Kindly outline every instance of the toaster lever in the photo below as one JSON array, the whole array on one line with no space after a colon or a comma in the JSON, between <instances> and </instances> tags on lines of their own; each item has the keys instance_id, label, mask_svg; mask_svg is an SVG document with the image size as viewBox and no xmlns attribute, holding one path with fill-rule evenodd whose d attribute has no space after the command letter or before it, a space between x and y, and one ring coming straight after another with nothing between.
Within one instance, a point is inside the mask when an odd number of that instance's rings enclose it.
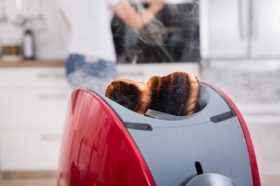
<instances>
[{"instance_id":1,"label":"toaster lever","mask_svg":"<svg viewBox=\"0 0 280 186\"><path fill-rule=\"evenodd\" d=\"M213 116L210 118L210 122L211 121L214 123L218 123L224 121L233 117L236 115L234 112L230 111L228 112L227 112Z\"/></svg>"},{"instance_id":2,"label":"toaster lever","mask_svg":"<svg viewBox=\"0 0 280 186\"><path fill-rule=\"evenodd\" d=\"M139 130L151 131L153 130L151 125L144 123L133 123L125 122L124 124L126 127L127 128Z\"/></svg>"}]
</instances>

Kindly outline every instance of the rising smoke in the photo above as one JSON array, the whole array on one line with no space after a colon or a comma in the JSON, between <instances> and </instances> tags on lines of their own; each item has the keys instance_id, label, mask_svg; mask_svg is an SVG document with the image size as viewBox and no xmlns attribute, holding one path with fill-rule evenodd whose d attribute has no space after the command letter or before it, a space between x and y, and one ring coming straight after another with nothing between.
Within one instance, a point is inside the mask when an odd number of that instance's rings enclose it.
<instances>
[{"instance_id":1,"label":"rising smoke","mask_svg":"<svg viewBox=\"0 0 280 186\"><path fill-rule=\"evenodd\" d=\"M114 19L113 26L114 39L118 56L118 63L132 63L133 61L139 63L168 62L177 62L198 61L200 60L199 31L199 5L198 1L194 0L192 1L185 1L178 4L166 4L158 15L152 19L150 23L142 29L136 32L123 23L117 18ZM145 11L146 4L142 4L139 0L131 0L131 4L140 12Z\"/></svg>"}]
</instances>

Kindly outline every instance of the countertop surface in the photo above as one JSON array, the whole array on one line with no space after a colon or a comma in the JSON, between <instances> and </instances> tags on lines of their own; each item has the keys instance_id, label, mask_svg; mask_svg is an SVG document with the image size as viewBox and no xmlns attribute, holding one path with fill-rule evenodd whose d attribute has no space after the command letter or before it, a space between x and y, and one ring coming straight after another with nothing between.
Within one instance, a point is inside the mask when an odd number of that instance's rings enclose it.
<instances>
[{"instance_id":1,"label":"countertop surface","mask_svg":"<svg viewBox=\"0 0 280 186\"><path fill-rule=\"evenodd\" d=\"M45 60L23 61L25 60L19 61L6 61L0 60L0 68L4 68L23 67L64 67L64 60ZM195 62L187 62L185 63L152 63L134 64L124 64L118 63L118 66L128 66L130 67L135 65L140 66L157 66L159 65L163 67L165 66L167 67L171 65L174 66L175 64L178 65L183 65L187 64L190 66L196 66L199 64Z\"/></svg>"},{"instance_id":2,"label":"countertop surface","mask_svg":"<svg viewBox=\"0 0 280 186\"><path fill-rule=\"evenodd\" d=\"M17 67L15 68L22 67L63 67L64 65L64 61L62 60L44 60L26 61L1 61L0 59L0 68L10 68Z\"/></svg>"}]
</instances>

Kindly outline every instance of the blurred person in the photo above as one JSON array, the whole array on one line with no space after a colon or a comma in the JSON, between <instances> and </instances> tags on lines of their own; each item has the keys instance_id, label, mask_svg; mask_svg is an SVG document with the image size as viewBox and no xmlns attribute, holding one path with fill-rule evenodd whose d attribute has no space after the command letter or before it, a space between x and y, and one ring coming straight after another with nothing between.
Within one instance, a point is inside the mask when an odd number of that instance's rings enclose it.
<instances>
[{"instance_id":1,"label":"blurred person","mask_svg":"<svg viewBox=\"0 0 280 186\"><path fill-rule=\"evenodd\" d=\"M111 28L111 22L114 13L128 25L136 30L138 30L148 24L163 6L163 0L149 0L150 6L144 12L137 12L130 4L128 0L59 0L62 14L71 31L71 40L69 50L69 55L65 64L67 78L72 88L79 88L77 87L87 88L93 90L103 96L108 83L117 78L116 63L116 57Z\"/></svg>"}]
</instances>

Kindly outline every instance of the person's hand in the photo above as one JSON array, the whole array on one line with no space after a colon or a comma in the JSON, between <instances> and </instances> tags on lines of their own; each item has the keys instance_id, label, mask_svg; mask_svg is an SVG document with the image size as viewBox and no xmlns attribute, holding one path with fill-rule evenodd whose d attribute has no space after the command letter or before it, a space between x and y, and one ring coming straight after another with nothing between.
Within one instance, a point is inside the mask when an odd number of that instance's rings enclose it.
<instances>
[{"instance_id":1,"label":"person's hand","mask_svg":"<svg viewBox=\"0 0 280 186\"><path fill-rule=\"evenodd\" d=\"M163 0L151 0L151 3L155 5L154 6L158 9L157 10L156 12L160 11L162 9L164 2Z\"/></svg>"},{"instance_id":2,"label":"person's hand","mask_svg":"<svg viewBox=\"0 0 280 186\"><path fill-rule=\"evenodd\" d=\"M130 26L137 30L141 28L150 22L156 14L160 11L163 6L163 0L151 0L151 3L149 7L146 11L139 13L131 6L127 0L120 0L120 2L116 4L113 8L113 9L118 16L126 23Z\"/></svg>"}]
</instances>

